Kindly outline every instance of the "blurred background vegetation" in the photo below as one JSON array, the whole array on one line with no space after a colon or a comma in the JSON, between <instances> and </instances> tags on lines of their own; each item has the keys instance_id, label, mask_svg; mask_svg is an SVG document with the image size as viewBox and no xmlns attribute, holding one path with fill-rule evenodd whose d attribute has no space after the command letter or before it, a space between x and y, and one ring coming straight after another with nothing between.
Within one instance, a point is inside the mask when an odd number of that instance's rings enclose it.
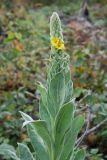
<instances>
[{"instance_id":1,"label":"blurred background vegetation","mask_svg":"<svg viewBox=\"0 0 107 160\"><path fill-rule=\"evenodd\" d=\"M71 67L70 65L74 87L74 97L76 97L77 107L81 109L81 112L87 113L87 108L90 110L91 116L90 128L97 124L106 117L107 113L107 0L90 0L86 3L84 3L80 0L12 0L0 0L0 144L5 143L10 144L16 147L17 143L15 142L25 141L29 144L29 140L26 134L26 130L22 128L22 121L19 112L20 110L25 112L32 116L34 119L38 119L38 104L39 94L37 88L37 82L39 81L45 84L47 75L46 66L48 63L50 49L49 28L49 19L53 11L57 11L61 18L63 24L63 28L66 50L69 54L71 58ZM102 160L107 159L107 125L105 124L97 131L87 136L83 143L87 148L87 160ZM1 157L4 159L9 157Z\"/></svg>"}]
</instances>

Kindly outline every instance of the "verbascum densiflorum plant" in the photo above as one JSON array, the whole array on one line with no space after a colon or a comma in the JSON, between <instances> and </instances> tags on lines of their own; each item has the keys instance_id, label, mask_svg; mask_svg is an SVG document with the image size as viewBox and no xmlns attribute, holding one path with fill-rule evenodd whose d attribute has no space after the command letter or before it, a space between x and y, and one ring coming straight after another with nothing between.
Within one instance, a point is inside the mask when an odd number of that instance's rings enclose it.
<instances>
[{"instance_id":1,"label":"verbascum densiflorum plant","mask_svg":"<svg viewBox=\"0 0 107 160\"><path fill-rule=\"evenodd\" d=\"M84 160L85 156L85 152L83 148L79 149L76 145L77 138L80 131L85 121L84 115L76 115L76 110L72 94L73 94L73 86L71 78L70 69L69 64L70 64L69 60L69 56L65 52L65 47L62 33L61 24L59 17L57 13L53 13L50 20L50 34L51 48L51 52L49 60L47 80L47 84L46 88L40 83L38 87L41 95L39 105L39 111L40 119L35 121L28 115L22 112L21 113L24 120L23 126L27 126L27 132L34 151L32 155L29 148L24 144L18 144L18 148L19 158L17 157L18 160ZM13 156L14 160L16 158Z\"/></svg>"}]
</instances>

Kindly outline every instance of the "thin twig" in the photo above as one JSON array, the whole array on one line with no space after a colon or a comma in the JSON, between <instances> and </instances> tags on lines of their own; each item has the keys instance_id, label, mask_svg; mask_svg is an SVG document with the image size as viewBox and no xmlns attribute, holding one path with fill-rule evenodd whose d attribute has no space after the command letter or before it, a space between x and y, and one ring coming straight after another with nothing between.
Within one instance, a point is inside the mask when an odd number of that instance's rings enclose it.
<instances>
[{"instance_id":1,"label":"thin twig","mask_svg":"<svg viewBox=\"0 0 107 160\"><path fill-rule=\"evenodd\" d=\"M90 111L88 111L87 118L86 123L87 121L86 129L82 136L77 140L76 144L76 148L80 145L86 135L87 132L89 128L90 122L90 118L91 114L90 116Z\"/></svg>"},{"instance_id":2,"label":"thin twig","mask_svg":"<svg viewBox=\"0 0 107 160\"><path fill-rule=\"evenodd\" d=\"M77 108L76 113L79 113L87 109L87 106L83 107L80 108L82 109L78 109Z\"/></svg>"},{"instance_id":3,"label":"thin twig","mask_svg":"<svg viewBox=\"0 0 107 160\"><path fill-rule=\"evenodd\" d=\"M25 93L29 96L37 100L39 100L39 98L30 92L26 91Z\"/></svg>"},{"instance_id":4,"label":"thin twig","mask_svg":"<svg viewBox=\"0 0 107 160\"><path fill-rule=\"evenodd\" d=\"M99 124L92 128L87 131L86 135L91 134L89 133L93 132L102 126L107 120L107 118L104 119L104 120L99 123Z\"/></svg>"},{"instance_id":5,"label":"thin twig","mask_svg":"<svg viewBox=\"0 0 107 160\"><path fill-rule=\"evenodd\" d=\"M88 135L93 132L102 126L106 122L107 122L107 118L106 118L102 121L99 124L94 127L93 128L89 129L88 130L86 129L85 133L77 140L77 142L76 142L77 146L76 147L79 145L80 145L81 142L83 141L84 138ZM87 128L87 127L86 127Z\"/></svg>"},{"instance_id":6,"label":"thin twig","mask_svg":"<svg viewBox=\"0 0 107 160\"><path fill-rule=\"evenodd\" d=\"M90 95L91 95L91 91L89 89L86 94L76 103L79 104L86 98Z\"/></svg>"}]
</instances>

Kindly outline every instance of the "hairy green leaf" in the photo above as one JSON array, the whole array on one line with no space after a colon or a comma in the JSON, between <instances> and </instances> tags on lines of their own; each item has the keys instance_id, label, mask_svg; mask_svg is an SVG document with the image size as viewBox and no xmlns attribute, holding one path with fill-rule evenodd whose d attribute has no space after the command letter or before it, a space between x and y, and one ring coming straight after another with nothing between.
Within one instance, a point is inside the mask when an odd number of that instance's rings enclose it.
<instances>
[{"instance_id":1,"label":"hairy green leaf","mask_svg":"<svg viewBox=\"0 0 107 160\"><path fill-rule=\"evenodd\" d=\"M76 152L74 160L84 160L85 158L85 150L84 149L80 149L80 150Z\"/></svg>"},{"instance_id":2,"label":"hairy green leaf","mask_svg":"<svg viewBox=\"0 0 107 160\"><path fill-rule=\"evenodd\" d=\"M65 98L64 102L66 103L70 101L71 99L71 97L73 93L73 84L71 80L71 76L70 71L69 69L65 76Z\"/></svg>"},{"instance_id":3,"label":"hairy green leaf","mask_svg":"<svg viewBox=\"0 0 107 160\"><path fill-rule=\"evenodd\" d=\"M61 72L55 75L55 76L51 81L49 85L48 91L48 95L47 99L48 103L48 107L49 111L53 117L55 117L60 107L63 105L65 96L65 79L63 73L64 72Z\"/></svg>"},{"instance_id":4,"label":"hairy green leaf","mask_svg":"<svg viewBox=\"0 0 107 160\"><path fill-rule=\"evenodd\" d=\"M35 126L33 126L30 124L28 124L27 127L28 134L32 145L36 154L37 154L37 158L40 160L49 160L49 156L48 153L47 148L43 140L40 136L40 134L39 136L34 127Z\"/></svg>"},{"instance_id":5,"label":"hairy green leaf","mask_svg":"<svg viewBox=\"0 0 107 160\"><path fill-rule=\"evenodd\" d=\"M3 144L1 145L0 146L0 155L2 155L8 158L11 158L15 160L21 160L17 157L16 152L13 146L7 144Z\"/></svg>"},{"instance_id":6,"label":"hairy green leaf","mask_svg":"<svg viewBox=\"0 0 107 160\"><path fill-rule=\"evenodd\" d=\"M45 121L47 124L49 131L51 128L51 116L49 112L47 107L46 107L42 101L42 99L40 99L39 106L39 111L40 119Z\"/></svg>"},{"instance_id":7,"label":"hairy green leaf","mask_svg":"<svg viewBox=\"0 0 107 160\"><path fill-rule=\"evenodd\" d=\"M75 118L74 119L72 122L71 129L67 132L64 140L64 144L61 152L60 159L58 160L66 160L70 155L69 156L70 152L72 155L72 153L74 149L75 143L79 132L84 123L84 116L80 115L81 116L78 116Z\"/></svg>"},{"instance_id":8,"label":"hairy green leaf","mask_svg":"<svg viewBox=\"0 0 107 160\"><path fill-rule=\"evenodd\" d=\"M33 126L31 122L34 122L32 118L26 114L22 112L20 112L23 117L24 121L25 120L27 127L28 134L31 141L32 147L33 145L34 150L37 154L37 156L40 160L44 160L42 159L46 160L50 159L49 158L47 151L47 148L43 140L40 136L41 135L38 135L37 131L36 131L34 126Z\"/></svg>"},{"instance_id":9,"label":"hairy green leaf","mask_svg":"<svg viewBox=\"0 0 107 160\"><path fill-rule=\"evenodd\" d=\"M63 147L63 142L65 134L66 133L69 128L70 130L72 120L74 115L74 107L72 103L70 102L66 104L60 109L60 110L57 116L56 121L56 130L55 134L56 132L55 139L55 144L56 152L56 156L57 158L57 154L60 152L62 147Z\"/></svg>"},{"instance_id":10,"label":"hairy green leaf","mask_svg":"<svg viewBox=\"0 0 107 160\"><path fill-rule=\"evenodd\" d=\"M46 105L47 107L47 93L46 89L41 82L40 84L39 82L38 88L40 92L41 95L41 99L45 107Z\"/></svg>"},{"instance_id":11,"label":"hairy green leaf","mask_svg":"<svg viewBox=\"0 0 107 160\"><path fill-rule=\"evenodd\" d=\"M48 152L51 148L51 137L48 130L46 122L41 120L37 120L39 121L36 121L32 123L36 131L41 138L42 138L48 149Z\"/></svg>"},{"instance_id":12,"label":"hairy green leaf","mask_svg":"<svg viewBox=\"0 0 107 160\"><path fill-rule=\"evenodd\" d=\"M33 156L28 147L24 144L18 143L19 156L21 160L34 160Z\"/></svg>"}]
</instances>

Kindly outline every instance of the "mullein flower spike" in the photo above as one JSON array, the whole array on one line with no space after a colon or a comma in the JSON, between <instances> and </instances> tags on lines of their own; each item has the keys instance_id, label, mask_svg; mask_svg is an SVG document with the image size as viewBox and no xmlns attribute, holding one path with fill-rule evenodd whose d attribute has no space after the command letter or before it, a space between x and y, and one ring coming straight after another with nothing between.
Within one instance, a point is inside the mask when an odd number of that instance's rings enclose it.
<instances>
[{"instance_id":1,"label":"mullein flower spike","mask_svg":"<svg viewBox=\"0 0 107 160\"><path fill-rule=\"evenodd\" d=\"M38 87L41 95L39 105L39 114L40 120L35 121L28 115L22 112L20 113L25 121L24 123L27 127L27 132L31 142L33 150L33 155L27 145L23 144L18 144L19 157L17 158L15 153L9 152L9 148L6 153L10 153L12 159L14 154L14 160L71 160L85 160L85 150L76 146L77 137L85 121L84 115L79 115L75 114L76 112L75 105L72 100L72 96L73 88L70 71L69 62L69 57L64 51L64 45L61 24L58 14L54 12L51 17L50 22L51 48L51 60L48 67L47 85L46 88L40 84Z\"/></svg>"},{"instance_id":2,"label":"mullein flower spike","mask_svg":"<svg viewBox=\"0 0 107 160\"><path fill-rule=\"evenodd\" d=\"M51 17L50 20L50 33L51 39L54 37L56 37L62 41L63 41L63 37L62 33L61 22L57 13L55 12L54 12Z\"/></svg>"}]
</instances>

